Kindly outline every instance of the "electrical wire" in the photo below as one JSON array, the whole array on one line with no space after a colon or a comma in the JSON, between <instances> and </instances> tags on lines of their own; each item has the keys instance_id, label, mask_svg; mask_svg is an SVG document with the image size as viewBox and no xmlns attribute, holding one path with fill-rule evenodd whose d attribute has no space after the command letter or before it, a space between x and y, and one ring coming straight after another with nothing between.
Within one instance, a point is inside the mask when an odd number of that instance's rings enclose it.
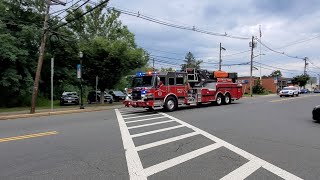
<instances>
[{"instance_id":1,"label":"electrical wire","mask_svg":"<svg viewBox=\"0 0 320 180\"><path fill-rule=\"evenodd\" d=\"M293 42L283 46L282 46L277 49L281 49L295 45L306 42L316 39L320 37L320 35L316 35L318 36L310 37L312 38L303 39L296 41Z\"/></svg>"},{"instance_id":2,"label":"electrical wire","mask_svg":"<svg viewBox=\"0 0 320 180\"><path fill-rule=\"evenodd\" d=\"M78 10L78 9L82 7L90 1L88 0L86 0L84 3L77 7L78 8L73 9L72 13L73 13ZM59 20L61 21L66 18L69 14L66 15L62 18Z\"/></svg>"},{"instance_id":3,"label":"electrical wire","mask_svg":"<svg viewBox=\"0 0 320 180\"><path fill-rule=\"evenodd\" d=\"M302 59L303 60L305 59L297 56L295 56L289 55L284 52L277 51L271 48L265 44L260 41L261 40L257 38L254 40L258 40L256 41L258 42L263 46L270 50L271 51L276 53L281 54L288 57L298 59Z\"/></svg>"},{"instance_id":4,"label":"electrical wire","mask_svg":"<svg viewBox=\"0 0 320 180\"><path fill-rule=\"evenodd\" d=\"M311 61L308 59L307 61L313 65L315 67L319 69L320 69L320 67L316 65Z\"/></svg>"},{"instance_id":5,"label":"electrical wire","mask_svg":"<svg viewBox=\"0 0 320 180\"><path fill-rule=\"evenodd\" d=\"M245 50L247 51L242 51L237 53L224 55L221 57L227 57L241 54L252 51L250 50Z\"/></svg>"},{"instance_id":6,"label":"electrical wire","mask_svg":"<svg viewBox=\"0 0 320 180\"><path fill-rule=\"evenodd\" d=\"M137 13L132 11L122 10L118 8L112 7L108 7L108 9L116 11L126 15L133 16L138 18L143 19L147 21L159 24L171 27L185 30L197 32L201 33L215 36L219 36L231 38L238 39L247 40L251 38L230 35L226 33L218 33L204 30L196 28L194 25L193 27L178 25L173 23L167 22L154 18L142 14L138 11Z\"/></svg>"},{"instance_id":7,"label":"electrical wire","mask_svg":"<svg viewBox=\"0 0 320 180\"><path fill-rule=\"evenodd\" d=\"M53 29L55 30L68 24L72 23L72 22L77 20L89 13L98 8L102 6L108 2L110 0L105 0L103 1L94 7L78 16L65 23L62 24L54 28Z\"/></svg>"},{"instance_id":8,"label":"electrical wire","mask_svg":"<svg viewBox=\"0 0 320 180\"><path fill-rule=\"evenodd\" d=\"M58 16L72 8L82 0L78 0L78 1L69 7L65 9L63 9L63 11L53 17L58 17ZM51 14L53 14L52 12Z\"/></svg>"}]
</instances>

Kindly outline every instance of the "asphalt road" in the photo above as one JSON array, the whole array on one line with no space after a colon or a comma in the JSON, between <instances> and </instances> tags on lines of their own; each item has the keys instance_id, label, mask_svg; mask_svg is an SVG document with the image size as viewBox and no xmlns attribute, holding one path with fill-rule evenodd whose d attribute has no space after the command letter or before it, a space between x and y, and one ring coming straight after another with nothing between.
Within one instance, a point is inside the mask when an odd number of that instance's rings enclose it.
<instances>
[{"instance_id":1,"label":"asphalt road","mask_svg":"<svg viewBox=\"0 0 320 180\"><path fill-rule=\"evenodd\" d=\"M186 180L191 179L300 179L320 179L320 125L312 120L311 113L313 107L320 103L320 96L312 94L293 98L282 98L275 96L244 98L230 105L220 106L186 107L170 113L160 111L148 112L141 109L133 109L125 108L114 110L27 119L0 121L0 179L131 179L148 179L152 180L165 179Z\"/></svg>"}]
</instances>

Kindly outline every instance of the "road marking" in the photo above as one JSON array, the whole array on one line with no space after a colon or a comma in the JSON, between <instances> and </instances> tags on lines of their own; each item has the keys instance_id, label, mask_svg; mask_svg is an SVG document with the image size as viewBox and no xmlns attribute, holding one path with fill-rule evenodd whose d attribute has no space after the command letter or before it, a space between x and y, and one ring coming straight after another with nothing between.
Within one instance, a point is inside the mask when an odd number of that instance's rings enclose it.
<instances>
[{"instance_id":1,"label":"road marking","mask_svg":"<svg viewBox=\"0 0 320 180\"><path fill-rule=\"evenodd\" d=\"M153 114L144 115L138 116L134 116L126 118L123 118L124 120L137 118L144 117L152 116L157 115L159 114L155 113Z\"/></svg>"},{"instance_id":2,"label":"road marking","mask_svg":"<svg viewBox=\"0 0 320 180\"><path fill-rule=\"evenodd\" d=\"M120 113L118 109L115 109L115 110L119 125L122 139L126 157L129 175L131 180L147 180L147 176L144 173L142 164L139 156L137 152L133 141L130 137L130 135L129 131L126 126L125 122Z\"/></svg>"},{"instance_id":3,"label":"road marking","mask_svg":"<svg viewBox=\"0 0 320 180\"><path fill-rule=\"evenodd\" d=\"M147 135L161 132L175 129L180 128L185 126L181 125L178 125L176 126L175 126L167 128L160 129L152 131L144 132L145 133L134 134L130 136L133 138Z\"/></svg>"},{"instance_id":4,"label":"road marking","mask_svg":"<svg viewBox=\"0 0 320 180\"><path fill-rule=\"evenodd\" d=\"M185 134L171 138L162 140L155 142L143 145L136 147L137 151L139 151L147 149L158 146L172 142L183 139L194 136L200 134L196 132L190 132L192 133Z\"/></svg>"},{"instance_id":5,"label":"road marking","mask_svg":"<svg viewBox=\"0 0 320 180\"><path fill-rule=\"evenodd\" d=\"M45 136L54 135L59 133L56 131L51 131L49 132L40 133L25 135L12 137L2 138L1 137L0 142L6 142L10 141L19 140L33 138Z\"/></svg>"},{"instance_id":6,"label":"road marking","mask_svg":"<svg viewBox=\"0 0 320 180\"><path fill-rule=\"evenodd\" d=\"M162 124L170 122L173 122L175 120L166 120L168 121L163 121L152 123L140 125L127 127L129 128L127 129L134 129L144 127L151 126L155 125Z\"/></svg>"},{"instance_id":7,"label":"road marking","mask_svg":"<svg viewBox=\"0 0 320 180\"><path fill-rule=\"evenodd\" d=\"M216 149L222 147L222 145L218 143L217 143L210 145L182 155L177 157L160 163L144 169L145 174L148 176L150 176L154 174L182 163L192 159L201 155L207 153Z\"/></svg>"},{"instance_id":8,"label":"road marking","mask_svg":"<svg viewBox=\"0 0 320 180\"><path fill-rule=\"evenodd\" d=\"M167 118L165 117L160 116L160 117L149 118L147 119L143 119L131 121L126 121L126 124L137 122L147 121L156 119Z\"/></svg>"},{"instance_id":9,"label":"road marking","mask_svg":"<svg viewBox=\"0 0 320 180\"><path fill-rule=\"evenodd\" d=\"M261 165L253 160L251 161L250 161L241 166L219 180L235 180L233 179L241 180L246 178L261 167Z\"/></svg>"},{"instance_id":10,"label":"road marking","mask_svg":"<svg viewBox=\"0 0 320 180\"><path fill-rule=\"evenodd\" d=\"M249 153L227 142L183 121L164 113L158 113L158 115L164 116L160 118L166 117L180 124L180 125L137 134L130 135L128 128L120 112L116 109L116 114L118 119L124 146L126 153L127 163L129 171L130 179L139 179L146 180L148 176L152 175L192 159L221 147L224 147L245 158L250 161L228 174L223 178L228 179L244 179L249 176L259 168L263 168L280 177L284 179L293 180L302 180L300 178ZM138 154L138 152L146 149L158 146L196 135L196 134L200 134L210 139L216 143L193 151L174 158L160 163L144 169ZM133 138L147 135L179 128L184 127L194 130L194 132L187 134L182 135L143 145L136 147L134 145Z\"/></svg>"},{"instance_id":11,"label":"road marking","mask_svg":"<svg viewBox=\"0 0 320 180\"><path fill-rule=\"evenodd\" d=\"M302 180L302 179L286 171L267 162L243 150L225 141L206 132L202 130L176 118L171 116L164 113L158 113L175 120L182 125L183 125L203 135L219 144L223 145L223 146L232 151L251 161L258 162L262 162L260 163L265 165L264 166L260 165L260 167L267 167L269 171L273 173L278 175L279 174L283 175L281 177L285 179L292 180ZM270 171L271 170L272 170L274 169L277 171Z\"/></svg>"}]
</instances>

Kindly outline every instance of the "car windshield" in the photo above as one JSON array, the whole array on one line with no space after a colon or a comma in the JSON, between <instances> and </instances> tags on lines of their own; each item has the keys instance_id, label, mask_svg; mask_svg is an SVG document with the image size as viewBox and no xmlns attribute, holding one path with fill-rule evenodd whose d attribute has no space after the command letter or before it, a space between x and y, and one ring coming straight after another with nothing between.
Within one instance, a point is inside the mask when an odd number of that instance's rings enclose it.
<instances>
[{"instance_id":1,"label":"car windshield","mask_svg":"<svg viewBox=\"0 0 320 180\"><path fill-rule=\"evenodd\" d=\"M287 87L283 88L283 90L297 90L295 88L291 87Z\"/></svg>"},{"instance_id":2,"label":"car windshield","mask_svg":"<svg viewBox=\"0 0 320 180\"><path fill-rule=\"evenodd\" d=\"M154 80L153 76L143 76L139 77L136 77L134 78L132 83L132 87L149 87L153 86L153 80L154 82L153 78Z\"/></svg>"},{"instance_id":3,"label":"car windshield","mask_svg":"<svg viewBox=\"0 0 320 180\"><path fill-rule=\"evenodd\" d=\"M61 95L66 96L77 96L77 93L75 92L65 92Z\"/></svg>"},{"instance_id":4,"label":"car windshield","mask_svg":"<svg viewBox=\"0 0 320 180\"><path fill-rule=\"evenodd\" d=\"M114 94L118 96L124 96L125 94L123 92L119 91L113 91Z\"/></svg>"}]
</instances>

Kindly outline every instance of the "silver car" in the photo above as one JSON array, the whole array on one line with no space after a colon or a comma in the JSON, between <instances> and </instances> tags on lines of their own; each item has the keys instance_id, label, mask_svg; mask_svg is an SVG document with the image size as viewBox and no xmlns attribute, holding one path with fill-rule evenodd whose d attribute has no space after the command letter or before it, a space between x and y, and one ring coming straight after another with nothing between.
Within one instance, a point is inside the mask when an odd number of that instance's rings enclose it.
<instances>
[{"instance_id":1,"label":"silver car","mask_svg":"<svg viewBox=\"0 0 320 180\"><path fill-rule=\"evenodd\" d=\"M288 86L290 87L284 87L279 93L279 95L280 97L285 96L289 96L293 97L295 96L299 96L299 91L296 87L292 87Z\"/></svg>"}]
</instances>

